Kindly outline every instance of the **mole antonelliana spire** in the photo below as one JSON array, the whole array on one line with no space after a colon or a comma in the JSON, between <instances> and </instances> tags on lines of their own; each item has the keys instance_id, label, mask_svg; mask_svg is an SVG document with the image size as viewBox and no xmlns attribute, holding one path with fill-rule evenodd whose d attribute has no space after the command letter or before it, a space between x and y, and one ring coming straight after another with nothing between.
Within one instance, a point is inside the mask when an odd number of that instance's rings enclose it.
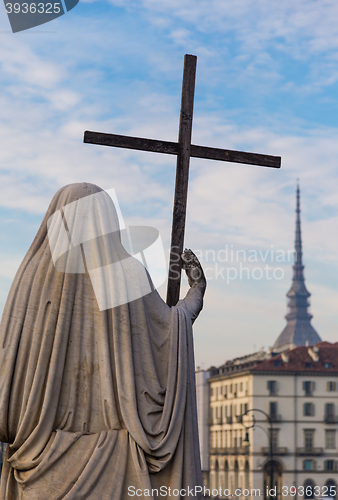
<instances>
[{"instance_id":1,"label":"mole antonelliana spire","mask_svg":"<svg viewBox=\"0 0 338 500\"><path fill-rule=\"evenodd\" d=\"M292 347L304 345L314 345L322 340L321 339L311 324L312 315L308 311L310 294L305 286L304 271L302 260L301 220L300 219L300 192L299 185L297 185L296 198L296 219L295 242L295 262L293 268L293 276L292 285L287 295L289 299L288 304L289 312L285 317L288 323L277 339L273 347L273 352L280 352Z\"/></svg>"}]
</instances>

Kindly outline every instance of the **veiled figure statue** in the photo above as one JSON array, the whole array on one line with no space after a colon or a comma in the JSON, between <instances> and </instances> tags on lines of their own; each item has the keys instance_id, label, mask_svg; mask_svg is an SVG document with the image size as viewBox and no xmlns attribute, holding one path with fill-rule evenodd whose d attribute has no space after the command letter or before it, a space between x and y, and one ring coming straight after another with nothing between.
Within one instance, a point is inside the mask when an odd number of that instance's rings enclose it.
<instances>
[{"instance_id":1,"label":"veiled figure statue","mask_svg":"<svg viewBox=\"0 0 338 500\"><path fill-rule=\"evenodd\" d=\"M182 498L173 494L173 490L187 490L186 498L199 498L187 492L201 483L196 407L192 323L202 308L205 283L203 272L192 252L186 250L183 256L190 286L187 296L174 307L168 307L154 288L147 272L140 262L129 255L122 245L115 207L109 195L93 184L70 184L56 193L35 238L16 275L7 300L0 327L0 441L8 443L1 477L0 500L126 500L133 497L148 500ZM86 205L82 200L96 200Z\"/></svg>"}]
</instances>

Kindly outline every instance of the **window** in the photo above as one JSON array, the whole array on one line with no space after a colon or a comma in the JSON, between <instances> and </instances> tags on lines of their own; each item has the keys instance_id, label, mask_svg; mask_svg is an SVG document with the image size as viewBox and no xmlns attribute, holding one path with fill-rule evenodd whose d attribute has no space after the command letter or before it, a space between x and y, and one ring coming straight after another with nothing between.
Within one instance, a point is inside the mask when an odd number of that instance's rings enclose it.
<instances>
[{"instance_id":1,"label":"window","mask_svg":"<svg viewBox=\"0 0 338 500\"><path fill-rule=\"evenodd\" d=\"M331 368L332 367L332 363L328 362L325 363L325 368Z\"/></svg>"},{"instance_id":2,"label":"window","mask_svg":"<svg viewBox=\"0 0 338 500\"><path fill-rule=\"evenodd\" d=\"M269 405L269 412L271 420L276 421L278 420L278 414L277 416L278 410L277 402L270 402Z\"/></svg>"},{"instance_id":3,"label":"window","mask_svg":"<svg viewBox=\"0 0 338 500\"><path fill-rule=\"evenodd\" d=\"M324 461L324 469L327 471L331 471L335 470L335 461L333 460L328 460Z\"/></svg>"},{"instance_id":4,"label":"window","mask_svg":"<svg viewBox=\"0 0 338 500\"><path fill-rule=\"evenodd\" d=\"M214 393L213 388L210 388L210 396L213 396Z\"/></svg>"},{"instance_id":5,"label":"window","mask_svg":"<svg viewBox=\"0 0 338 500\"><path fill-rule=\"evenodd\" d=\"M327 384L327 390L328 392L332 392L336 391L336 382L334 381L328 381Z\"/></svg>"},{"instance_id":6,"label":"window","mask_svg":"<svg viewBox=\"0 0 338 500\"><path fill-rule=\"evenodd\" d=\"M278 437L279 429L272 429L272 446L273 450L277 450L278 446Z\"/></svg>"},{"instance_id":7,"label":"window","mask_svg":"<svg viewBox=\"0 0 338 500\"><path fill-rule=\"evenodd\" d=\"M216 387L216 400L218 397L218 387Z\"/></svg>"},{"instance_id":8,"label":"window","mask_svg":"<svg viewBox=\"0 0 338 500\"><path fill-rule=\"evenodd\" d=\"M305 449L310 450L313 448L314 448L314 430L310 429L306 429L305 431L304 429L304 441Z\"/></svg>"},{"instance_id":9,"label":"window","mask_svg":"<svg viewBox=\"0 0 338 500\"><path fill-rule=\"evenodd\" d=\"M314 466L313 461L314 460L304 460L303 463L303 470L312 470L314 469L313 464Z\"/></svg>"},{"instance_id":10,"label":"window","mask_svg":"<svg viewBox=\"0 0 338 500\"><path fill-rule=\"evenodd\" d=\"M313 499L314 497L314 490L315 486L314 482L310 479L306 479L304 483L304 498L307 499Z\"/></svg>"},{"instance_id":11,"label":"window","mask_svg":"<svg viewBox=\"0 0 338 500\"><path fill-rule=\"evenodd\" d=\"M275 360L273 364L275 367L280 367L281 365L281 364L280 360Z\"/></svg>"},{"instance_id":12,"label":"window","mask_svg":"<svg viewBox=\"0 0 338 500\"><path fill-rule=\"evenodd\" d=\"M303 408L303 415L306 416L314 416L314 405L311 403L304 403Z\"/></svg>"},{"instance_id":13,"label":"window","mask_svg":"<svg viewBox=\"0 0 338 500\"><path fill-rule=\"evenodd\" d=\"M336 447L335 441L336 437L336 431L332 429L325 431L325 447L329 449L335 449Z\"/></svg>"},{"instance_id":14,"label":"window","mask_svg":"<svg viewBox=\"0 0 338 500\"><path fill-rule=\"evenodd\" d=\"M227 398L227 386L224 386L224 392L223 390L224 396L224 398Z\"/></svg>"},{"instance_id":15,"label":"window","mask_svg":"<svg viewBox=\"0 0 338 500\"><path fill-rule=\"evenodd\" d=\"M244 405L244 412L245 414L248 410L248 405L246 402Z\"/></svg>"},{"instance_id":16,"label":"window","mask_svg":"<svg viewBox=\"0 0 338 500\"><path fill-rule=\"evenodd\" d=\"M225 460L224 465L225 476L225 480L224 489L228 489L229 483L229 467L228 462L229 461Z\"/></svg>"},{"instance_id":17,"label":"window","mask_svg":"<svg viewBox=\"0 0 338 500\"><path fill-rule=\"evenodd\" d=\"M237 489L238 489L239 485L239 467L238 462L239 461L235 460L234 465L234 488Z\"/></svg>"},{"instance_id":18,"label":"window","mask_svg":"<svg viewBox=\"0 0 338 500\"><path fill-rule=\"evenodd\" d=\"M332 422L335 420L334 413L334 404L332 403L326 403L325 406L325 421Z\"/></svg>"},{"instance_id":19,"label":"window","mask_svg":"<svg viewBox=\"0 0 338 500\"><path fill-rule=\"evenodd\" d=\"M230 384L230 393L232 393L232 384Z\"/></svg>"},{"instance_id":20,"label":"window","mask_svg":"<svg viewBox=\"0 0 338 500\"><path fill-rule=\"evenodd\" d=\"M336 499L337 493L337 486L335 482L331 479L330 479L326 481L325 486L328 487L328 495L333 498Z\"/></svg>"},{"instance_id":21,"label":"window","mask_svg":"<svg viewBox=\"0 0 338 500\"><path fill-rule=\"evenodd\" d=\"M243 390L243 384L241 381L240 386L240 392L244 391Z\"/></svg>"},{"instance_id":22,"label":"window","mask_svg":"<svg viewBox=\"0 0 338 500\"><path fill-rule=\"evenodd\" d=\"M276 394L277 390L277 384L275 380L268 380L267 383L267 388L270 394L271 395L272 395Z\"/></svg>"},{"instance_id":23,"label":"window","mask_svg":"<svg viewBox=\"0 0 338 500\"><path fill-rule=\"evenodd\" d=\"M249 462L247 461L246 460L244 469L245 471L245 481L244 485L245 489L249 489L249 471L250 473Z\"/></svg>"},{"instance_id":24,"label":"window","mask_svg":"<svg viewBox=\"0 0 338 500\"><path fill-rule=\"evenodd\" d=\"M303 389L305 393L305 395L310 396L312 395L314 388L314 382L310 381L303 381Z\"/></svg>"},{"instance_id":25,"label":"window","mask_svg":"<svg viewBox=\"0 0 338 500\"><path fill-rule=\"evenodd\" d=\"M312 363L310 362L305 362L305 367L307 368L311 368L312 367Z\"/></svg>"},{"instance_id":26,"label":"window","mask_svg":"<svg viewBox=\"0 0 338 500\"><path fill-rule=\"evenodd\" d=\"M222 409L223 409L221 405L220 407L216 407L215 415L216 421L215 423L218 424L222 423Z\"/></svg>"}]
</instances>

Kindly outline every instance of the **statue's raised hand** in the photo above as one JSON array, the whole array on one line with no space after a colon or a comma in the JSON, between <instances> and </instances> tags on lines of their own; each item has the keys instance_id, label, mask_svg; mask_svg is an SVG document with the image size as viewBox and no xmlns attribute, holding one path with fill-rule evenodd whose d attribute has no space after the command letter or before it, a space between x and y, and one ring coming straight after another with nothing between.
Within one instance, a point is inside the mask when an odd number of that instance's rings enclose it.
<instances>
[{"instance_id":1,"label":"statue's raised hand","mask_svg":"<svg viewBox=\"0 0 338 500\"><path fill-rule=\"evenodd\" d=\"M183 268L186 272L188 280L190 287L202 287L205 291L206 285L206 281L204 273L201 265L198 259L194 253L189 249L185 249L181 256L183 263Z\"/></svg>"}]
</instances>

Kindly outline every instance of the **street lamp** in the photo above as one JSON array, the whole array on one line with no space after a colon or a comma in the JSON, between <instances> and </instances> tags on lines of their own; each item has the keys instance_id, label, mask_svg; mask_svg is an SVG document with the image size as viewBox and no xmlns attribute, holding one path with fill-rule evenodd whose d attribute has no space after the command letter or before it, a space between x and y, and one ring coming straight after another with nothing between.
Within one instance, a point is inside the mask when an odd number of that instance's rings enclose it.
<instances>
[{"instance_id":1,"label":"street lamp","mask_svg":"<svg viewBox=\"0 0 338 500\"><path fill-rule=\"evenodd\" d=\"M243 422L243 417L251 412L259 412L263 414L266 418L269 423L269 433L268 437L269 443L269 447L270 469L270 486L269 497L272 498L273 484L273 421L270 415L264 411L259 409L249 409L241 415L242 421L242 425L247 429L254 428L256 424L256 420L253 414L253 422L251 426L246 426ZM246 434L245 438L243 442L243 446L249 446L250 442L249 441L249 434L246 429Z\"/></svg>"}]
</instances>

